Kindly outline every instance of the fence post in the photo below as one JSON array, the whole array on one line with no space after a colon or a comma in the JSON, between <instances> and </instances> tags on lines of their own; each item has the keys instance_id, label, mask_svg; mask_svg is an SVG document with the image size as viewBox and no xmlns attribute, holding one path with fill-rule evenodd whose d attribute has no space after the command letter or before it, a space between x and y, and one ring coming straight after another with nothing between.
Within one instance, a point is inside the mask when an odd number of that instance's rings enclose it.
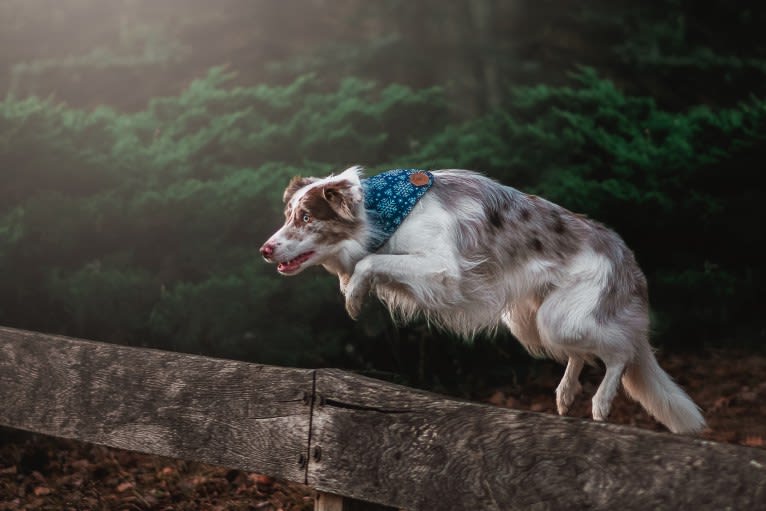
<instances>
[{"instance_id":1,"label":"fence post","mask_svg":"<svg viewBox=\"0 0 766 511\"><path fill-rule=\"evenodd\" d=\"M316 494L314 511L396 511L397 508L385 506L349 498L329 493L317 492Z\"/></svg>"}]
</instances>

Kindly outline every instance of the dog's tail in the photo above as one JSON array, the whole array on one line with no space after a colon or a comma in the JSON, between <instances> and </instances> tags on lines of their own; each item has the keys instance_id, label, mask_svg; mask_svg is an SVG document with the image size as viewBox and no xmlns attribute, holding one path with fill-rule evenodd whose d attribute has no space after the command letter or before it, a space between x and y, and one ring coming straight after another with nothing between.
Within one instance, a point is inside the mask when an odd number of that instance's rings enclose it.
<instances>
[{"instance_id":1,"label":"dog's tail","mask_svg":"<svg viewBox=\"0 0 766 511\"><path fill-rule=\"evenodd\" d=\"M642 342L637 352L634 361L627 367L622 379L623 385L628 394L640 403L650 414L674 433L690 433L699 431L707 426L699 408L659 365L648 343Z\"/></svg>"}]
</instances>

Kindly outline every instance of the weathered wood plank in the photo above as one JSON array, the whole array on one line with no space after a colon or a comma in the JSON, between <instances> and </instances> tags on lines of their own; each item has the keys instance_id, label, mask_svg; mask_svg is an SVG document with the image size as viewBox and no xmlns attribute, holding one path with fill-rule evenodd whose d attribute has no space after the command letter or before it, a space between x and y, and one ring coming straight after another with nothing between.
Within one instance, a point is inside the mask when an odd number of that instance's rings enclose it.
<instances>
[{"instance_id":1,"label":"weathered wood plank","mask_svg":"<svg viewBox=\"0 0 766 511\"><path fill-rule=\"evenodd\" d=\"M333 370L318 370L316 380L317 403L313 412L311 452L319 448L322 456L309 458L308 483L319 490L413 510L455 510L642 509L766 509L766 451L722 444L608 424L502 409L459 401Z\"/></svg>"},{"instance_id":2,"label":"weathered wood plank","mask_svg":"<svg viewBox=\"0 0 766 511\"><path fill-rule=\"evenodd\" d=\"M291 481L304 482L310 418L310 400L313 384L313 371L273 367L174 353L104 344L5 328L0 328L0 424L36 432L165 456L194 460L260 472Z\"/></svg>"},{"instance_id":3,"label":"weathered wood plank","mask_svg":"<svg viewBox=\"0 0 766 511\"><path fill-rule=\"evenodd\" d=\"M279 478L308 483L320 491L346 496L340 500L332 496L322 504L369 510L371 502L408 509L753 509L766 508L766 452L619 426L495 408L454 400L334 370L314 371L263 366L153 350L138 349L0 328L0 425L150 453L195 460L262 472Z\"/></svg>"}]
</instances>

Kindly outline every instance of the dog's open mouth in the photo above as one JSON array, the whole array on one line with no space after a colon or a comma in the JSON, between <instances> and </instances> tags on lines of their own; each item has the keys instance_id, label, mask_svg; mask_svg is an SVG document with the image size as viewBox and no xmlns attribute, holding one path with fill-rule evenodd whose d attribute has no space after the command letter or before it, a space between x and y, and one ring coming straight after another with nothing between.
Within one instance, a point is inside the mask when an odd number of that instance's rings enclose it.
<instances>
[{"instance_id":1,"label":"dog's open mouth","mask_svg":"<svg viewBox=\"0 0 766 511\"><path fill-rule=\"evenodd\" d=\"M277 268L278 272L285 274L292 273L298 270L302 264L310 258L315 252L314 251L310 251L301 254L294 258L286 262L279 262Z\"/></svg>"}]
</instances>

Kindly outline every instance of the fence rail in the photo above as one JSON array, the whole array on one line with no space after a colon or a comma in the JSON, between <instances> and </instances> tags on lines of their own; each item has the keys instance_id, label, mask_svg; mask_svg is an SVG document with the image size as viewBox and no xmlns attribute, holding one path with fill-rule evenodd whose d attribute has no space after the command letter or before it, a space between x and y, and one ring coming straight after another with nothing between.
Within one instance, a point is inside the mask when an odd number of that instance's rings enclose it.
<instances>
[{"instance_id":1,"label":"fence rail","mask_svg":"<svg viewBox=\"0 0 766 511\"><path fill-rule=\"evenodd\" d=\"M410 510L475 509L497 510L530 509L766 509L766 451L609 424L499 408L452 399L332 369L313 370L276 367L155 350L127 347L0 327L0 425L136 451L203 462L252 471L311 486L320 492L317 509L355 509L388 506Z\"/></svg>"}]
</instances>

